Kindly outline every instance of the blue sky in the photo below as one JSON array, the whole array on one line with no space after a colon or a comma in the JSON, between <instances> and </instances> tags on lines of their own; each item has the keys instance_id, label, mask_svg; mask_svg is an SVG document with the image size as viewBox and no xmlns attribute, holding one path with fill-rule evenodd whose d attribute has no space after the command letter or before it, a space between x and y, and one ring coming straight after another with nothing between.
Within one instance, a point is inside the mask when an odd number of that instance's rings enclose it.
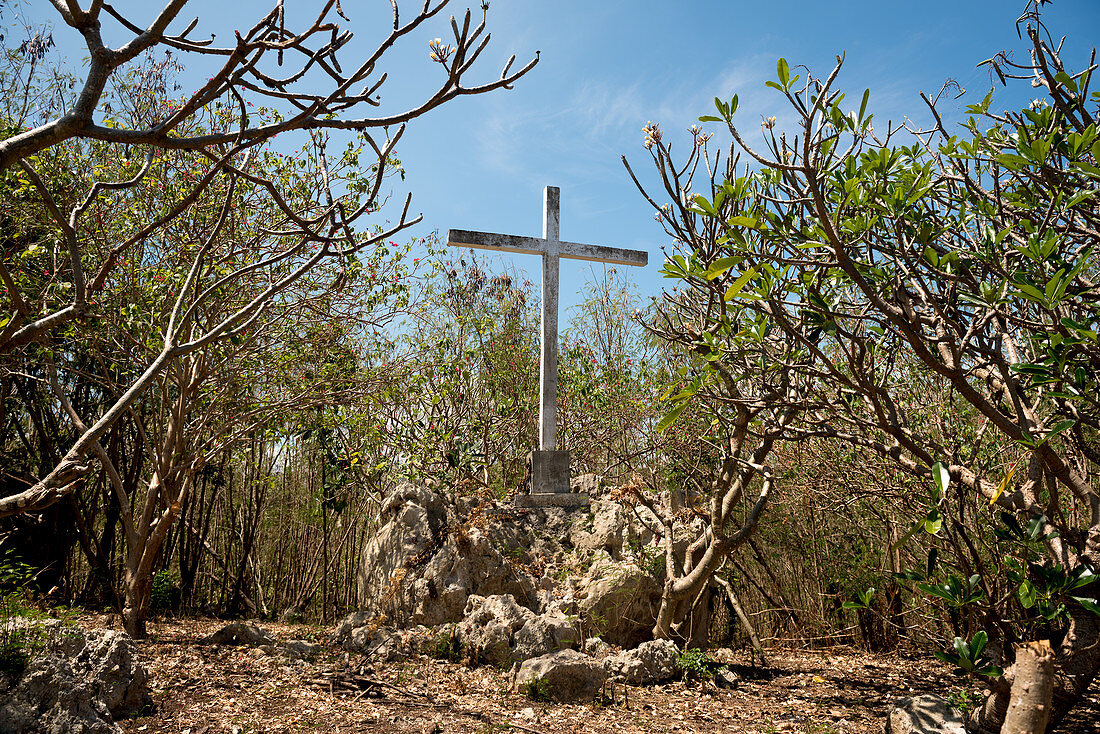
<instances>
[{"instance_id":1,"label":"blue sky","mask_svg":"<svg viewBox=\"0 0 1100 734\"><path fill-rule=\"evenodd\" d=\"M640 128L648 121L659 122L673 142L701 115L711 113L713 96L739 95L744 128L752 130L761 117L784 112L775 93L762 85L774 75L778 56L826 74L838 52L847 54L840 84L856 99L868 87L876 120L922 117L921 91L935 93L948 77L956 80L971 94L947 107L955 110L990 87L989 72L974 65L1003 49L1026 53L1013 24L1025 4L1020 0L926 0L922 3L854 0L773 2L620 0L492 0L487 18L493 41L470 80L495 78L508 55L516 53L518 65L540 50L540 63L511 90L457 100L410 124L398 152L407 172L406 181L394 183L395 199L413 191L413 208L425 217L416 234L457 228L540 235L542 186L560 186L562 239L649 250L650 266L629 273L644 294L658 294L665 283L658 274L665 237L619 163L625 153L640 174L650 170ZM384 104L396 107L421 97L442 71L428 60L428 40L449 34L446 16L389 54L391 79L383 89ZM1046 21L1053 34L1070 34L1063 57L1074 70L1085 64L1090 43L1100 36L1100 1L1058 0L1046 8ZM196 0L185 12L180 27L200 15L199 34L213 32L227 42L233 29L250 25L272 6L270 0ZM390 6L383 0L343 1L357 36L345 60L384 34ZM577 302L589 264L563 261L562 306ZM81 54L70 31L58 27L55 37L62 52L78 63ZM21 6L29 20L54 20L54 10L43 0ZM539 278L536 257L505 256L504 262ZM321 3L288 0L288 17L304 17ZM114 6L137 17L152 14L146 3L119 1ZM1015 95L1002 95L1004 105L1020 104L1028 90L1017 84ZM467 6L455 3L446 11L460 16ZM190 67L187 75L201 77L201 69ZM420 2L403 3L408 13Z\"/></svg>"}]
</instances>

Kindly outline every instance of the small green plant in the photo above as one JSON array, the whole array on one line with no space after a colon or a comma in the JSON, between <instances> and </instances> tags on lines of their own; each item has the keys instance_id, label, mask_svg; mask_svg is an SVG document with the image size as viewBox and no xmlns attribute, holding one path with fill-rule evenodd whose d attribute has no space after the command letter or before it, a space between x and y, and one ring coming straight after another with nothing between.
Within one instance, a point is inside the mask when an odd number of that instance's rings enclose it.
<instances>
[{"instance_id":1,"label":"small green plant","mask_svg":"<svg viewBox=\"0 0 1100 734\"><path fill-rule=\"evenodd\" d=\"M1097 599L1078 595L1093 587L1099 577L1086 563L1070 569L1045 557L1043 544L1058 537L1058 531L1048 532L1049 520L1045 515L1035 515L1022 524L1012 512L998 512L999 526L992 527L992 533L1005 550L1001 568L1022 613L1018 619L1024 628L1023 636L1026 640L1032 631L1068 626L1074 607L1100 615L1100 603ZM949 563L940 561L938 547L931 547L924 568L911 568L892 574L895 581L936 599L945 604L957 631L969 606L970 630L977 626L973 621L996 604L988 598L987 585L979 574L967 574ZM940 659L956 666L955 673L998 678L1003 672L988 655L984 655L989 639L987 631L979 629L969 636L955 636L947 650L933 653ZM949 478L941 462L932 466L937 485L934 497L939 498L945 493ZM870 609L873 588L842 605L847 609ZM913 535L929 520L925 518L914 524L906 537ZM928 534L935 535L942 529L938 523L924 528ZM1004 490L1012 476L1010 470L997 494ZM945 567L941 577L937 572L937 565Z\"/></svg>"},{"instance_id":2,"label":"small green plant","mask_svg":"<svg viewBox=\"0 0 1100 734\"><path fill-rule=\"evenodd\" d=\"M420 671L414 663L405 663L400 666L397 672L396 680L400 685L415 680L419 677Z\"/></svg>"},{"instance_id":3,"label":"small green plant","mask_svg":"<svg viewBox=\"0 0 1100 734\"><path fill-rule=\"evenodd\" d=\"M522 684L521 690L528 700L538 702L550 702L551 698L549 682L542 678L534 678Z\"/></svg>"},{"instance_id":4,"label":"small green plant","mask_svg":"<svg viewBox=\"0 0 1100 734\"><path fill-rule=\"evenodd\" d=\"M920 590L930 595L938 597L946 601L949 607L958 609L982 599L984 592L980 587L981 576L976 573L965 579L955 574L948 574L944 583L940 584L922 583L917 585Z\"/></svg>"},{"instance_id":5,"label":"small green plant","mask_svg":"<svg viewBox=\"0 0 1100 734\"><path fill-rule=\"evenodd\" d=\"M580 622L580 627L583 632L583 637L602 637L608 630L610 626L606 616L592 611L581 613Z\"/></svg>"},{"instance_id":6,"label":"small green plant","mask_svg":"<svg viewBox=\"0 0 1100 734\"><path fill-rule=\"evenodd\" d=\"M642 548L642 567L648 575L655 579L659 583L663 583L665 579L667 571L664 550L658 547Z\"/></svg>"},{"instance_id":7,"label":"small green plant","mask_svg":"<svg viewBox=\"0 0 1100 734\"><path fill-rule=\"evenodd\" d=\"M7 676L17 680L21 677L31 659L41 651L52 638L78 633L75 628L76 610L63 606L54 608L49 615L34 605L32 598L32 586L35 580L35 571L10 550L0 555L0 676ZM61 625L46 625L52 616L60 620Z\"/></svg>"},{"instance_id":8,"label":"small green plant","mask_svg":"<svg viewBox=\"0 0 1100 734\"><path fill-rule=\"evenodd\" d=\"M478 734L502 734L510 729L511 725L506 723L504 724L497 724L492 722L488 722L481 726L476 730Z\"/></svg>"},{"instance_id":9,"label":"small green plant","mask_svg":"<svg viewBox=\"0 0 1100 734\"><path fill-rule=\"evenodd\" d=\"M18 679L22 674L34 653L44 645L45 632L40 626L16 622L18 617L37 619L43 615L27 602L27 590L34 577L33 569L18 559L10 550L0 557L0 673Z\"/></svg>"},{"instance_id":10,"label":"small green plant","mask_svg":"<svg viewBox=\"0 0 1100 734\"><path fill-rule=\"evenodd\" d=\"M325 631L318 627L312 626L300 632L301 639L314 643L320 643L326 636Z\"/></svg>"},{"instance_id":11,"label":"small green plant","mask_svg":"<svg viewBox=\"0 0 1100 734\"><path fill-rule=\"evenodd\" d=\"M429 638L427 642L425 653L434 658L441 660L449 660L453 662L462 662L462 646L459 642L459 636L452 631L444 631Z\"/></svg>"},{"instance_id":12,"label":"small green plant","mask_svg":"<svg viewBox=\"0 0 1100 734\"><path fill-rule=\"evenodd\" d=\"M30 650L33 646L28 638L26 630L10 628L5 628L0 634L0 675L5 675L17 679L21 676L30 659Z\"/></svg>"},{"instance_id":13,"label":"small green plant","mask_svg":"<svg viewBox=\"0 0 1100 734\"><path fill-rule=\"evenodd\" d=\"M704 651L695 647L682 651L677 661L677 667L681 670L684 681L700 680L699 681L712 679L720 664L714 660Z\"/></svg>"},{"instance_id":14,"label":"small green plant","mask_svg":"<svg viewBox=\"0 0 1100 734\"><path fill-rule=\"evenodd\" d=\"M983 701L985 697L983 693L974 691L966 688L959 688L949 693L946 698L950 705L965 716L977 705Z\"/></svg>"},{"instance_id":15,"label":"small green plant","mask_svg":"<svg viewBox=\"0 0 1100 734\"><path fill-rule=\"evenodd\" d=\"M876 589L872 587L863 592L856 592L855 598L849 601L845 601L842 605L842 609L850 610L871 609L871 605Z\"/></svg>"}]
</instances>

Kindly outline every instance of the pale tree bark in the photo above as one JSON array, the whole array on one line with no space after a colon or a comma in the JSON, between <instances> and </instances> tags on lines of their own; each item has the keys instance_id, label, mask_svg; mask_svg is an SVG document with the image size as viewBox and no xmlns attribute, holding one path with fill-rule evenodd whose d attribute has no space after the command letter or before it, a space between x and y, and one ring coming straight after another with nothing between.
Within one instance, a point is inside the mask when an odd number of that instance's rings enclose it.
<instances>
[{"instance_id":1,"label":"pale tree bark","mask_svg":"<svg viewBox=\"0 0 1100 734\"><path fill-rule=\"evenodd\" d=\"M1026 643L1016 648L1016 659L1008 709L1000 734L1044 734L1050 717L1053 691L1053 652L1049 640Z\"/></svg>"}]
</instances>

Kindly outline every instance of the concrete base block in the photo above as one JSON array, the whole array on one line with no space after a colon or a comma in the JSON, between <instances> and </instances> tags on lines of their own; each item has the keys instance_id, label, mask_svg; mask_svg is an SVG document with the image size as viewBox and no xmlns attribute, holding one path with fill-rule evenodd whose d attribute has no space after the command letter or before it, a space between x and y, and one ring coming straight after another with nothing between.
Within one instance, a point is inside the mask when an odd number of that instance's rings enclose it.
<instances>
[{"instance_id":1,"label":"concrete base block","mask_svg":"<svg viewBox=\"0 0 1100 734\"><path fill-rule=\"evenodd\" d=\"M534 450L527 457L527 472L529 479L528 490L530 494L570 494L570 471L569 452L565 450Z\"/></svg>"},{"instance_id":2,"label":"concrete base block","mask_svg":"<svg viewBox=\"0 0 1100 734\"><path fill-rule=\"evenodd\" d=\"M533 508L558 507L567 509L590 506L590 497L586 494L566 493L547 493L545 494L536 494L520 495L516 497L514 503L516 507Z\"/></svg>"}]
</instances>

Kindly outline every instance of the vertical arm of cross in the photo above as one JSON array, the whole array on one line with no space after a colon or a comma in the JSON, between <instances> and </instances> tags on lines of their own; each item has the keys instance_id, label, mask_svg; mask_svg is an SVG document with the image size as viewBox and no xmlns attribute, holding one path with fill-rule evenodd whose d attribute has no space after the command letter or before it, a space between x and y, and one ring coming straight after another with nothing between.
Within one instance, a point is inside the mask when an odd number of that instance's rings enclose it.
<instances>
[{"instance_id":1,"label":"vertical arm of cross","mask_svg":"<svg viewBox=\"0 0 1100 734\"><path fill-rule=\"evenodd\" d=\"M541 450L555 450L557 426L557 385L559 268L558 264L560 249L559 211L560 191L558 187L546 186L544 190L544 208L543 235L546 247L543 258L540 366L540 391L539 444Z\"/></svg>"}]
</instances>

